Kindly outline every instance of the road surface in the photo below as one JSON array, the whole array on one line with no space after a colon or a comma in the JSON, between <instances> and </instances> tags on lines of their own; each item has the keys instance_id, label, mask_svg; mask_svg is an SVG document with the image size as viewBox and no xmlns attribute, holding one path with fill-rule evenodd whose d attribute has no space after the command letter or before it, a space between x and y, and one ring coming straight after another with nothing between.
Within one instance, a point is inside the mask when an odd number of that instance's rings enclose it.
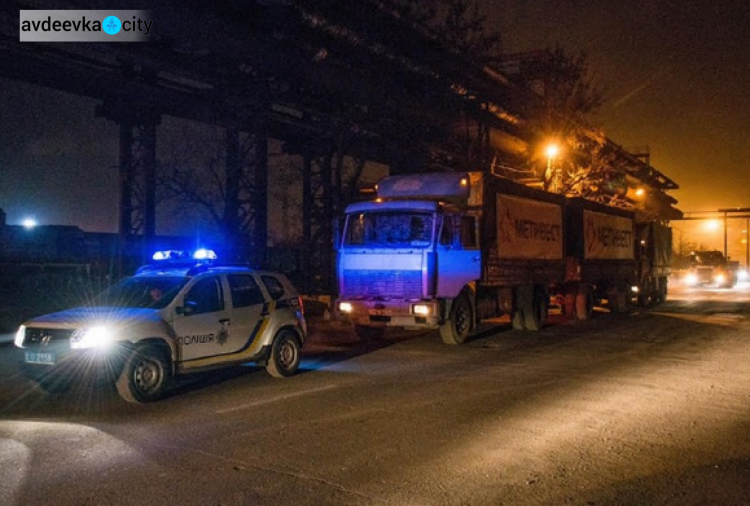
<instances>
[{"instance_id":1,"label":"road surface","mask_svg":"<svg viewBox=\"0 0 750 506\"><path fill-rule=\"evenodd\" d=\"M0 505L20 505L359 505L750 504L750 289L742 287L736 290L672 290L669 301L658 308L618 316L599 310L592 321L550 325L538 333L515 332L506 323L487 329L464 346L444 346L435 333L390 333L381 343L361 344L345 326L319 322L305 351L302 373L285 381L271 378L263 370L249 367L194 377L179 383L173 395L159 403L137 406L121 401L112 387L83 384L63 395L49 396L19 375L12 345L0 346Z\"/></svg>"}]
</instances>

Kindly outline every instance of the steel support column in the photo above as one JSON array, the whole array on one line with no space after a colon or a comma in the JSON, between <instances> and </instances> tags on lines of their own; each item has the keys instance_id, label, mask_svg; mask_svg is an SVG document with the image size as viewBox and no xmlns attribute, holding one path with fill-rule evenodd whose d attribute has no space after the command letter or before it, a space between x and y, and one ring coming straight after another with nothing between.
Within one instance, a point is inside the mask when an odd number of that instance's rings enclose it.
<instances>
[{"instance_id":1,"label":"steel support column","mask_svg":"<svg viewBox=\"0 0 750 506\"><path fill-rule=\"evenodd\" d=\"M126 268L122 261L127 258L142 261L148 257L150 247L156 234L156 127L160 121L160 114L155 111L138 107L138 104L119 100L111 100L98 107L95 113L117 123L119 127L119 231L119 253L118 274L123 275Z\"/></svg>"}]
</instances>

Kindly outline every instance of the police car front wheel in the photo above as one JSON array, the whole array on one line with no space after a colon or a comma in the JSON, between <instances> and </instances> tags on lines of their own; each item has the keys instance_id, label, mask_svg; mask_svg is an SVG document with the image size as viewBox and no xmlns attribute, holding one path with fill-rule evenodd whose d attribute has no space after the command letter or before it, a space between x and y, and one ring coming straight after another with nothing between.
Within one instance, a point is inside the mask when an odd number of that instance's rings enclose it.
<instances>
[{"instance_id":1,"label":"police car front wheel","mask_svg":"<svg viewBox=\"0 0 750 506\"><path fill-rule=\"evenodd\" d=\"M134 403L141 403L154 401L163 397L170 383L171 375L168 358L166 352L158 347L149 345L140 345L135 348L127 359L116 383L119 394L124 400Z\"/></svg>"},{"instance_id":2,"label":"police car front wheel","mask_svg":"<svg viewBox=\"0 0 750 506\"><path fill-rule=\"evenodd\" d=\"M271 349L270 354L266 368L270 375L281 378L293 375L297 370L300 362L301 350L300 342L295 333L289 330L282 330L275 336Z\"/></svg>"}]
</instances>

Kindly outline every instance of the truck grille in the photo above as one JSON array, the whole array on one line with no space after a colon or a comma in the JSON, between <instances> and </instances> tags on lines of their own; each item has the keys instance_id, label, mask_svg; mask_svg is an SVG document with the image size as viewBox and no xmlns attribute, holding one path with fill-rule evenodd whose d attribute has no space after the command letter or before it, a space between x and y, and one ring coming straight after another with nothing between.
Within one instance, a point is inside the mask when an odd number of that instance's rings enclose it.
<instances>
[{"instance_id":1,"label":"truck grille","mask_svg":"<svg viewBox=\"0 0 750 506\"><path fill-rule=\"evenodd\" d=\"M344 281L345 295L349 297L385 297L408 298L421 298L421 271L379 270L344 270Z\"/></svg>"},{"instance_id":2,"label":"truck grille","mask_svg":"<svg viewBox=\"0 0 750 506\"><path fill-rule=\"evenodd\" d=\"M65 329L52 329L26 328L25 335L24 346L27 347L46 346L53 343L59 343L63 341L69 340L72 335L73 331Z\"/></svg>"}]
</instances>

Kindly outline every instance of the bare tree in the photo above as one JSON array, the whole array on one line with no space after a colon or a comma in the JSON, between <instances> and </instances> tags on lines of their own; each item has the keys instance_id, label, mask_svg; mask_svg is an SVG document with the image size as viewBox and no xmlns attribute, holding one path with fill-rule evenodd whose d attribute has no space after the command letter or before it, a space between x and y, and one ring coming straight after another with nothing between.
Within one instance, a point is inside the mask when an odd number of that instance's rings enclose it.
<instances>
[{"instance_id":1,"label":"bare tree","mask_svg":"<svg viewBox=\"0 0 750 506\"><path fill-rule=\"evenodd\" d=\"M225 255L232 257L241 256L244 249L242 245L250 241L253 223L253 201L255 193L254 176L254 144L252 136L229 130L225 131L214 129L197 133L185 131L174 139L167 150L168 154L161 164L158 174L158 186L161 200L171 200L184 210L199 208L201 214L206 217L221 238Z\"/></svg>"}]
</instances>

